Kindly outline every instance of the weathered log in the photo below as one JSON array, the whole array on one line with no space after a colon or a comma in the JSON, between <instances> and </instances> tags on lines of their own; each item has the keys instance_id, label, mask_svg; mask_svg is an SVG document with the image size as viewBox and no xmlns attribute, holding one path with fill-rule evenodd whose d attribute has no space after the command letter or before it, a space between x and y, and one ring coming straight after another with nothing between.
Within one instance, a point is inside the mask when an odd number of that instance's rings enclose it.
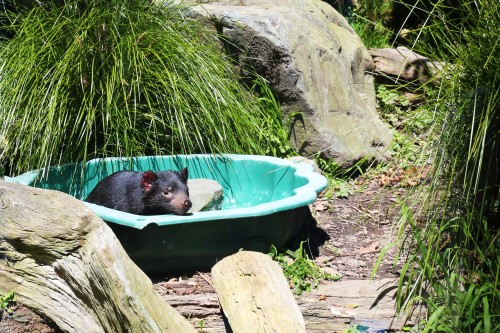
<instances>
[{"instance_id":1,"label":"weathered log","mask_svg":"<svg viewBox=\"0 0 500 333\"><path fill-rule=\"evenodd\" d=\"M369 49L368 52L373 57L374 63L374 74L384 77L390 77L397 80L401 79L405 81L415 81L426 82L432 78L435 77L442 68L442 64L436 61L433 61L412 51L405 47L399 47L397 48Z\"/></svg>"},{"instance_id":2,"label":"weathered log","mask_svg":"<svg viewBox=\"0 0 500 333\"><path fill-rule=\"evenodd\" d=\"M186 318L187 318L194 327L206 333L232 333L232 331L228 324L224 319L217 295L214 291L210 293L197 293L182 295L168 294L161 296L164 300L182 314Z\"/></svg>"},{"instance_id":3,"label":"weathered log","mask_svg":"<svg viewBox=\"0 0 500 333\"><path fill-rule=\"evenodd\" d=\"M395 305L395 294L398 283L397 279L388 278L379 280L350 280L330 282L324 284L320 284L318 288L295 296L296 301L302 313L307 333L342 332L348 330L351 325L361 325L369 328L369 331L403 331L405 327L409 327L416 324L420 318L425 316L425 308L417 308L409 319L403 314L397 317ZM191 287L195 286L197 290L204 290L204 293L181 294L168 294L166 290L160 291L164 300L186 317L190 319L193 325L203 322L203 332L218 333L228 333L232 331L227 327L222 314L218 309L217 297L213 290L207 290L201 282L189 281Z\"/></svg>"},{"instance_id":4,"label":"weathered log","mask_svg":"<svg viewBox=\"0 0 500 333\"><path fill-rule=\"evenodd\" d=\"M0 181L0 290L14 291L18 301L53 321L62 331L69 332L195 332L194 328L176 311L164 302L154 290L150 280L129 258L109 227L81 202L64 193L33 188L22 185Z\"/></svg>"},{"instance_id":5,"label":"weathered log","mask_svg":"<svg viewBox=\"0 0 500 333\"><path fill-rule=\"evenodd\" d=\"M369 332L402 331L405 326L413 326L418 319L416 313L408 319L404 313L398 317L396 312L395 295L399 280L387 278L380 280L349 280L321 285L310 293L304 293L296 298L306 322L307 331L311 333L343 331L348 329L348 324L366 326Z\"/></svg>"},{"instance_id":6,"label":"weathered log","mask_svg":"<svg viewBox=\"0 0 500 333\"><path fill-rule=\"evenodd\" d=\"M280 266L267 255L260 253L248 251L241 251L236 254L225 258L212 268L212 280L224 313L228 319L230 325L233 332L237 333L296 332L306 332L304 320Z\"/></svg>"}]
</instances>

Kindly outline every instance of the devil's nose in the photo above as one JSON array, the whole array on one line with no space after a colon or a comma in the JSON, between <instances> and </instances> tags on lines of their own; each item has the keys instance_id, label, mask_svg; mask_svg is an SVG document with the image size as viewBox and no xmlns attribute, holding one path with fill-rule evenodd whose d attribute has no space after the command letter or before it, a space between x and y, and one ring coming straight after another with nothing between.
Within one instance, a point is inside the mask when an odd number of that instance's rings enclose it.
<instances>
[{"instance_id":1,"label":"devil's nose","mask_svg":"<svg viewBox=\"0 0 500 333\"><path fill-rule=\"evenodd\" d=\"M185 209L190 209L192 206L192 202L189 200L185 200L183 205Z\"/></svg>"}]
</instances>

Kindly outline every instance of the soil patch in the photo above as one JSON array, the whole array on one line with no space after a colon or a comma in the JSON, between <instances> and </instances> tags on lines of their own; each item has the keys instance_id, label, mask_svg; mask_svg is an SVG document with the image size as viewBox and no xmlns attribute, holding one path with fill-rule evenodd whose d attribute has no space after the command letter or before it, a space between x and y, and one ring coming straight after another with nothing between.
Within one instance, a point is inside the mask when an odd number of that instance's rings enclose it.
<instances>
[{"instance_id":1,"label":"soil patch","mask_svg":"<svg viewBox=\"0 0 500 333\"><path fill-rule=\"evenodd\" d=\"M398 200L407 194L408 190L403 188L382 188L373 181L361 190L361 186L354 187L355 194L343 199L326 200L320 197L310 208L318 227L314 229L310 237L312 249L318 249L318 253L312 253L320 266L331 269L341 274L344 280L373 278L378 279L398 276L399 265L394 265L394 259L397 248L390 245L394 240L392 233L399 208ZM390 247L382 259L374 276L372 274L381 252L384 247Z\"/></svg>"},{"instance_id":2,"label":"soil patch","mask_svg":"<svg viewBox=\"0 0 500 333\"><path fill-rule=\"evenodd\" d=\"M4 311L0 317L0 333L52 333L61 332L52 324L39 315L21 304L17 304L10 309L14 311L11 315Z\"/></svg>"}]
</instances>

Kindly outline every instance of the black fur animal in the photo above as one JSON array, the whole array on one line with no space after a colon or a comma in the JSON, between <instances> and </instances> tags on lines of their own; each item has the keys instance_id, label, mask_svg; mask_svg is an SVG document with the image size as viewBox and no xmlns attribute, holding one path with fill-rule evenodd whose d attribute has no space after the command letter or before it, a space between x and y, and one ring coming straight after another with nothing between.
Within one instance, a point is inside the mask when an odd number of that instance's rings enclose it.
<instances>
[{"instance_id":1,"label":"black fur animal","mask_svg":"<svg viewBox=\"0 0 500 333\"><path fill-rule=\"evenodd\" d=\"M156 173L152 171L141 172L129 171L120 171L112 174L99 182L86 199L87 202L130 213L141 215L157 215L173 213L179 215L185 215L192 205L190 199L187 185L188 173L187 167L180 171L162 171Z\"/></svg>"}]
</instances>

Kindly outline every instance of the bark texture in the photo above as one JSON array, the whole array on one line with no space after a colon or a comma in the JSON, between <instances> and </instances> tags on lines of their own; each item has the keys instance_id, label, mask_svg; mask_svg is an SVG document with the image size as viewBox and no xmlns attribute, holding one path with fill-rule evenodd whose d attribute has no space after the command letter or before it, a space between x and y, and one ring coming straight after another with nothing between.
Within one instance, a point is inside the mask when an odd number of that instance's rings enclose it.
<instances>
[{"instance_id":1,"label":"bark texture","mask_svg":"<svg viewBox=\"0 0 500 333\"><path fill-rule=\"evenodd\" d=\"M225 258L212 268L212 280L221 305L233 332L238 333L296 332L306 332L304 320L280 266L267 255L262 253L247 251L241 251L236 254Z\"/></svg>"},{"instance_id":2,"label":"bark texture","mask_svg":"<svg viewBox=\"0 0 500 333\"><path fill-rule=\"evenodd\" d=\"M154 290L150 280L129 258L109 227L80 201L64 193L34 188L18 184L0 181L0 290L14 291L18 301L53 321L63 332L195 332L194 328L176 311L162 300Z\"/></svg>"},{"instance_id":3,"label":"bark texture","mask_svg":"<svg viewBox=\"0 0 500 333\"><path fill-rule=\"evenodd\" d=\"M384 78L389 78L396 81L401 80L410 82L413 81L426 82L433 78L436 79L436 76L443 67L441 63L431 60L412 51L405 47L399 47L397 48L369 49L368 51L373 58L374 62L374 74Z\"/></svg>"}]
</instances>

